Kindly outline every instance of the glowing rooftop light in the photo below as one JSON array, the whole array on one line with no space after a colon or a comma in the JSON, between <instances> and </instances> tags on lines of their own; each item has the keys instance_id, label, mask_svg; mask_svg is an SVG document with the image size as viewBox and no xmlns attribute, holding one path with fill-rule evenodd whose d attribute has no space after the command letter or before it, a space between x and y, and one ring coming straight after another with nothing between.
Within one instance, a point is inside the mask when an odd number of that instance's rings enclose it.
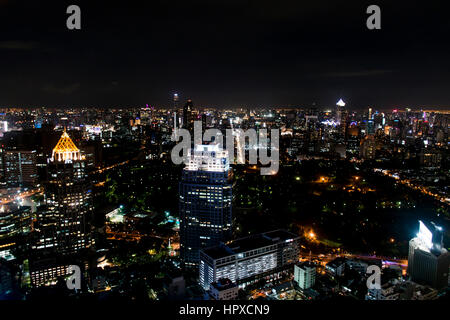
<instances>
[{"instance_id":1,"label":"glowing rooftop light","mask_svg":"<svg viewBox=\"0 0 450 320\"><path fill-rule=\"evenodd\" d=\"M428 249L431 249L432 245L432 233L426 226L423 222L419 220L419 232L417 235L417 236L424 244Z\"/></svg>"},{"instance_id":2,"label":"glowing rooftop light","mask_svg":"<svg viewBox=\"0 0 450 320\"><path fill-rule=\"evenodd\" d=\"M203 171L224 172L229 170L228 151L222 150L218 144L211 144L209 145L195 145L194 150L189 150L189 155L186 164L185 170L194 171L200 170Z\"/></svg>"},{"instance_id":3,"label":"glowing rooftop light","mask_svg":"<svg viewBox=\"0 0 450 320\"><path fill-rule=\"evenodd\" d=\"M346 104L341 98L336 104L337 106L344 107Z\"/></svg>"},{"instance_id":4,"label":"glowing rooftop light","mask_svg":"<svg viewBox=\"0 0 450 320\"><path fill-rule=\"evenodd\" d=\"M54 161L81 160L82 158L80 151L75 145L65 130L57 144L53 150L51 160Z\"/></svg>"}]
</instances>

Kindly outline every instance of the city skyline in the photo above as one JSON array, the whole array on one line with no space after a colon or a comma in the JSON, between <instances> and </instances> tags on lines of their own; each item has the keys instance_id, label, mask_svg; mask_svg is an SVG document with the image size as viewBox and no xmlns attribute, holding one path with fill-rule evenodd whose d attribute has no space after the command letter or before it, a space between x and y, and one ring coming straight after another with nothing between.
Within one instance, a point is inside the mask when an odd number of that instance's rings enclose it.
<instances>
[{"instance_id":1,"label":"city skyline","mask_svg":"<svg viewBox=\"0 0 450 320\"><path fill-rule=\"evenodd\" d=\"M15 311L22 309L21 304L50 302L51 308L41 308L45 313L63 315L73 308L86 312L85 303L96 303L103 319L116 307L127 312L142 303L147 312L163 311L165 317L230 318L240 315L279 318L280 310L298 314L310 306L317 315L328 309L334 318L364 315L345 304L372 300L381 306L383 301L395 301L405 319L405 300L433 302L433 311L450 300L450 41L450 18L439 2L344 0L155 0L142 2L88 1L48 1L0 0L0 300L10 300ZM52 308L71 304L62 314Z\"/></svg>"},{"instance_id":2,"label":"city skyline","mask_svg":"<svg viewBox=\"0 0 450 320\"><path fill-rule=\"evenodd\" d=\"M176 95L173 109L142 107L123 109L31 109L7 109L0 113L0 266L1 270L0 297L36 300L46 291L68 300L86 296L146 300L256 300L333 300L342 297L358 300L434 300L446 297L449 262L448 140L449 116L447 112L394 110L385 113L373 108L349 113L347 100L339 99L328 112L314 108L234 109L203 109L190 100L184 105ZM200 125L205 129L213 129L215 138L226 133L227 149L221 149L219 142L186 139L188 153L176 161L172 156L179 146L173 136L189 136ZM252 157L269 151L276 154L277 169L262 175L265 161L253 162ZM241 137L271 129L270 145ZM77 282L68 285L73 270L80 270L79 291L71 291ZM369 270L376 270L380 289L369 287ZM273 147L274 134L281 137Z\"/></svg>"}]
</instances>

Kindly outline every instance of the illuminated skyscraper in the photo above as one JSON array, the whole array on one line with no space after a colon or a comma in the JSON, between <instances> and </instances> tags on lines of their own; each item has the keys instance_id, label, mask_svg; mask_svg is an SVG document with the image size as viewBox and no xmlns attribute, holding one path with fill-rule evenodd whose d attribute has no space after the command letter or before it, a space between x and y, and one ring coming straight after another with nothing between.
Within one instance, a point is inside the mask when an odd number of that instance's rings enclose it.
<instances>
[{"instance_id":1,"label":"illuminated skyscraper","mask_svg":"<svg viewBox=\"0 0 450 320\"><path fill-rule=\"evenodd\" d=\"M337 113L336 111L337 118L337 122L339 126L339 132L342 138L346 139L346 135L348 116L348 112L346 108L345 109L346 103L341 99L336 103L337 107Z\"/></svg>"},{"instance_id":2,"label":"illuminated skyscraper","mask_svg":"<svg viewBox=\"0 0 450 320\"><path fill-rule=\"evenodd\" d=\"M193 129L193 120L194 122L192 115L193 108L193 104L192 100L188 99L186 103L183 108L183 123L182 127L186 129L191 130Z\"/></svg>"},{"instance_id":3,"label":"illuminated skyscraper","mask_svg":"<svg viewBox=\"0 0 450 320\"><path fill-rule=\"evenodd\" d=\"M2 161L4 166L4 174L5 180L8 186L16 186L20 185L35 186L38 180L38 176L36 166L36 151L7 150L3 152L3 157Z\"/></svg>"},{"instance_id":4,"label":"illuminated skyscraper","mask_svg":"<svg viewBox=\"0 0 450 320\"><path fill-rule=\"evenodd\" d=\"M374 114L372 108L369 108L368 111L367 118L366 131L368 135L372 135L376 132L375 131Z\"/></svg>"},{"instance_id":5,"label":"illuminated skyscraper","mask_svg":"<svg viewBox=\"0 0 450 320\"><path fill-rule=\"evenodd\" d=\"M448 282L450 259L450 254L443 246L443 228L432 223L425 223L419 220L419 231L416 237L409 241L408 272L412 281L429 285L434 288L439 289L447 286Z\"/></svg>"},{"instance_id":6,"label":"illuminated skyscraper","mask_svg":"<svg viewBox=\"0 0 450 320\"><path fill-rule=\"evenodd\" d=\"M179 97L178 93L174 93L173 96L172 103L173 101L173 107L172 114L173 116L171 120L169 121L173 128L179 128L181 125L181 119L179 113Z\"/></svg>"},{"instance_id":7,"label":"illuminated skyscraper","mask_svg":"<svg viewBox=\"0 0 450 320\"><path fill-rule=\"evenodd\" d=\"M199 249L210 247L218 244L222 241L228 240L231 235L232 219L232 196L231 173L229 165L227 151L220 150L218 145L197 145L189 157L189 161L183 171L179 189L180 231L181 246L180 250L182 262L185 267L197 267L199 262Z\"/></svg>"},{"instance_id":8,"label":"illuminated skyscraper","mask_svg":"<svg viewBox=\"0 0 450 320\"><path fill-rule=\"evenodd\" d=\"M13 260L17 252L19 254L28 248L28 236L31 230L32 222L32 218L31 207L27 206L22 206L19 208L9 209L2 206L0 208L0 259Z\"/></svg>"},{"instance_id":9,"label":"illuminated skyscraper","mask_svg":"<svg viewBox=\"0 0 450 320\"><path fill-rule=\"evenodd\" d=\"M38 212L36 229L39 233L39 240L35 245L35 249L43 249L52 251L58 254L64 255L74 253L86 248L90 247L93 243L89 229L86 225L85 221L87 217L93 210L91 189L87 179L85 157L75 145L65 131L64 131L59 141L53 150L52 156L48 161L48 178L45 186L45 204L46 209Z\"/></svg>"},{"instance_id":10,"label":"illuminated skyscraper","mask_svg":"<svg viewBox=\"0 0 450 320\"><path fill-rule=\"evenodd\" d=\"M173 104L174 110L177 110L178 108L179 97L178 93L174 93L173 98Z\"/></svg>"}]
</instances>

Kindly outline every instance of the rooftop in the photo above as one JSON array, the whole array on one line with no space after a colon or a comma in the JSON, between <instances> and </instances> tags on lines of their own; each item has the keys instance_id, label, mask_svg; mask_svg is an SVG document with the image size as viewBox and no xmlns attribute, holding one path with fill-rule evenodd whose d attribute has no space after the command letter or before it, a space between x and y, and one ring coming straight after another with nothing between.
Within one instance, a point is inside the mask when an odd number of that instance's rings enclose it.
<instances>
[{"instance_id":1,"label":"rooftop","mask_svg":"<svg viewBox=\"0 0 450 320\"><path fill-rule=\"evenodd\" d=\"M218 259L250 251L280 243L281 242L290 242L294 239L299 237L292 233L288 232L284 230L276 230L265 233L258 234L234 240L226 244L222 244L217 246L208 248L203 250L203 252L213 259Z\"/></svg>"},{"instance_id":2,"label":"rooftop","mask_svg":"<svg viewBox=\"0 0 450 320\"><path fill-rule=\"evenodd\" d=\"M53 150L52 157L52 161L58 161L77 160L81 160L82 158L80 151L73 142L65 130L64 130L58 142Z\"/></svg>"},{"instance_id":3,"label":"rooftop","mask_svg":"<svg viewBox=\"0 0 450 320\"><path fill-rule=\"evenodd\" d=\"M233 283L230 279L226 278L222 278L215 282L211 283L211 286L220 291L221 290L225 290L231 288L236 287L236 283Z\"/></svg>"}]
</instances>

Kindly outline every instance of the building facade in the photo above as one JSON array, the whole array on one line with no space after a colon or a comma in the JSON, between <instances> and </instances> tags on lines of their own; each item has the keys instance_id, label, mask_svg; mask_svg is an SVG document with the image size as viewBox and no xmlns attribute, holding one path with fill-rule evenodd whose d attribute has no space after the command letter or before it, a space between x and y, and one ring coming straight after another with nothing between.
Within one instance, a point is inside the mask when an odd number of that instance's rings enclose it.
<instances>
[{"instance_id":1,"label":"building facade","mask_svg":"<svg viewBox=\"0 0 450 320\"><path fill-rule=\"evenodd\" d=\"M448 286L448 282L450 261L450 254L443 246L443 232L442 227L438 226L433 223L425 223L419 220L419 231L416 237L409 241L408 272L412 281L422 284L426 284L436 289L440 289Z\"/></svg>"},{"instance_id":2,"label":"building facade","mask_svg":"<svg viewBox=\"0 0 450 320\"><path fill-rule=\"evenodd\" d=\"M53 151L52 156L48 162L48 177L44 187L45 191L45 206L43 210L39 210L37 214L37 228L39 233L39 237L38 241L35 245L35 249L49 249L60 254L71 254L90 247L93 243L90 231L86 223L86 218L93 212L92 195L92 190L87 178L85 158L74 144L65 131Z\"/></svg>"},{"instance_id":3,"label":"building facade","mask_svg":"<svg viewBox=\"0 0 450 320\"><path fill-rule=\"evenodd\" d=\"M38 181L38 177L36 163L36 151L5 150L3 154L4 179L8 186L17 186L21 185L34 186Z\"/></svg>"},{"instance_id":4,"label":"building facade","mask_svg":"<svg viewBox=\"0 0 450 320\"><path fill-rule=\"evenodd\" d=\"M216 300L236 300L238 299L238 295L239 287L229 279L220 279L216 282L211 283L209 293L212 298Z\"/></svg>"},{"instance_id":5,"label":"building facade","mask_svg":"<svg viewBox=\"0 0 450 320\"><path fill-rule=\"evenodd\" d=\"M216 245L223 241L229 240L232 228L232 196L231 173L229 165L227 152L220 150L218 145L198 145L190 154L188 162L182 173L182 180L179 185L180 238L180 255L184 267L198 267L199 259L199 250Z\"/></svg>"},{"instance_id":6,"label":"building facade","mask_svg":"<svg viewBox=\"0 0 450 320\"><path fill-rule=\"evenodd\" d=\"M243 286L262 277L282 272L290 268L298 261L299 253L299 237L289 232L281 230L278 230L269 232L235 240L227 244L223 244L200 251L200 262L199 275L200 283L207 291L211 283L223 278L227 278L241 286Z\"/></svg>"},{"instance_id":7,"label":"building facade","mask_svg":"<svg viewBox=\"0 0 450 320\"><path fill-rule=\"evenodd\" d=\"M296 264L294 267L294 280L301 289L307 289L313 287L315 283L316 269L314 265L308 262L305 262L300 264Z\"/></svg>"}]
</instances>

